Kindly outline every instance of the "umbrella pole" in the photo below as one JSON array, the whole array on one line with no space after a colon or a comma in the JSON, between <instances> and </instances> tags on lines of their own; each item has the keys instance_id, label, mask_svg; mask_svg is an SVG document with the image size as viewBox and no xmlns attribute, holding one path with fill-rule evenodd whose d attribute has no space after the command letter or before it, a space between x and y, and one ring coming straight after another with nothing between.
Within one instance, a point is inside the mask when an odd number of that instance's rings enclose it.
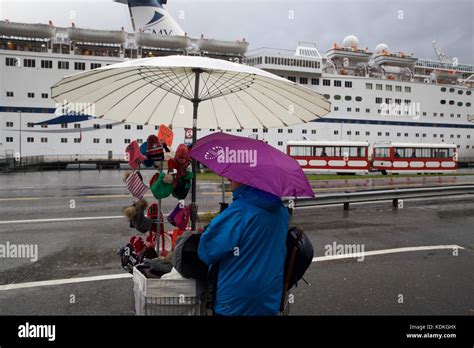
<instances>
[{"instance_id":1,"label":"umbrella pole","mask_svg":"<svg viewBox=\"0 0 474 348\"><path fill-rule=\"evenodd\" d=\"M193 134L192 143L194 147L197 139L197 125L198 109L200 101L199 96L199 90L200 76L203 70L197 68L192 70L195 74L195 80L194 97L191 101L193 102ZM192 192L191 215L190 213L191 221L191 230L194 231L196 230L197 211L196 198L196 182L197 168L197 164L196 160L192 159L192 170L193 174L192 183Z\"/></svg>"}]
</instances>

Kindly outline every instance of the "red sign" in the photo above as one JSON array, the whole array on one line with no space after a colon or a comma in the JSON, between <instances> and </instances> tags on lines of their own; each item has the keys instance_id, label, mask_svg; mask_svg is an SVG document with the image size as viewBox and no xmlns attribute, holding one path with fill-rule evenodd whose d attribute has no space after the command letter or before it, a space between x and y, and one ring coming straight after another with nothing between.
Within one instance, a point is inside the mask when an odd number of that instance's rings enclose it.
<instances>
[{"instance_id":1,"label":"red sign","mask_svg":"<svg viewBox=\"0 0 474 348\"><path fill-rule=\"evenodd\" d=\"M185 128L185 140L192 139L193 137L193 129L191 128Z\"/></svg>"},{"instance_id":2,"label":"red sign","mask_svg":"<svg viewBox=\"0 0 474 348\"><path fill-rule=\"evenodd\" d=\"M174 134L172 130L168 127L165 125L160 125L160 126L158 134L158 139L163 142L169 147L171 147L173 140Z\"/></svg>"}]
</instances>

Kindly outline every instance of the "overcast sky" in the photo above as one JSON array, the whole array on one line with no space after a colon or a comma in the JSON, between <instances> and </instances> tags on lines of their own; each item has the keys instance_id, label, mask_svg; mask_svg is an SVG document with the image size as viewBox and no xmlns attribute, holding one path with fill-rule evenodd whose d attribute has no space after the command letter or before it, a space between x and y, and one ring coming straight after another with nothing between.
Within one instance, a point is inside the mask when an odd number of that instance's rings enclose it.
<instances>
[{"instance_id":1,"label":"overcast sky","mask_svg":"<svg viewBox=\"0 0 474 348\"><path fill-rule=\"evenodd\" d=\"M226 40L233 40L245 38L251 44L250 48L267 47L295 49L299 40L316 43L319 50L324 53L334 42L341 43L345 36L350 34L358 36L361 47L368 47L371 51L378 43L385 42L391 51L413 52L419 58L436 59L432 46L433 39L437 41L439 46L447 55L458 58L460 63L474 64L474 0L468 0L205 0L168 0L167 9L188 35L197 37L204 33L205 37ZM47 1L29 0L0 0L0 19L7 18L12 21L37 22L46 22L50 19L58 26L67 26L71 23L70 11L74 10L76 26L103 29L119 29L123 26L127 30L131 30L127 7L108 0L51 0Z\"/></svg>"}]
</instances>

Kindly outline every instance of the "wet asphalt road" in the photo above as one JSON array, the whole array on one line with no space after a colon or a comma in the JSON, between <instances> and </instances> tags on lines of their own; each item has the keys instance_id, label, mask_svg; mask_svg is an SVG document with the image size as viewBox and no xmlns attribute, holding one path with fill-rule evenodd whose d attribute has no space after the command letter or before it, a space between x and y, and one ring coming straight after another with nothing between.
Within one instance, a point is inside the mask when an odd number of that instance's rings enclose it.
<instances>
[{"instance_id":1,"label":"wet asphalt road","mask_svg":"<svg viewBox=\"0 0 474 348\"><path fill-rule=\"evenodd\" d=\"M344 212L341 207L295 210L294 221L302 226L315 246L315 256L325 256L326 245L339 244L358 244L367 251L397 248L442 245L457 245L463 248L455 257L452 250L414 251L365 257L363 261L350 259L314 262L305 277L312 286L301 283L293 292L292 314L311 315L362 314L474 314L474 197L469 196L458 199L405 201L404 209L392 210L390 203L351 205L350 212ZM131 201L122 185L118 174L104 171L100 174L85 171L78 175L63 173L52 175L33 173L0 176L0 243L39 244L39 259L36 263L23 259L0 259L0 285L5 284L123 273L115 251L135 233L120 216L120 209ZM82 283L0 291L0 314L76 314L133 315L132 279L119 279ZM219 186L214 183L202 183L198 191L200 210L217 210L220 199ZM318 188L329 190L357 190L362 180L342 182L317 183ZM111 219L61 222L19 222L17 220L89 217L117 216ZM372 179L371 187L386 185L402 185L398 180L384 179ZM443 177L441 181L470 182L471 176L461 177ZM415 180L440 180L434 177L422 178L411 178L411 183L421 184ZM169 202L165 209L172 209L173 203ZM75 296L75 303L70 303L71 294ZM75 201L75 208L71 208L71 200Z\"/></svg>"}]
</instances>

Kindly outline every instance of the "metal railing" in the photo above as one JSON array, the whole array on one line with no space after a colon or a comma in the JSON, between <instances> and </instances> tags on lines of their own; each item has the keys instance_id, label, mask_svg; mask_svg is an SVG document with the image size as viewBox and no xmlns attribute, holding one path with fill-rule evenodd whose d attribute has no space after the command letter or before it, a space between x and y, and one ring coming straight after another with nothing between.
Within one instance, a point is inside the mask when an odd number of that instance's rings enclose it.
<instances>
[{"instance_id":1,"label":"metal railing","mask_svg":"<svg viewBox=\"0 0 474 348\"><path fill-rule=\"evenodd\" d=\"M318 194L316 198L300 199L293 200L288 198L285 203L290 210L305 207L312 207L326 205L334 205L343 204L344 210L348 210L350 203L376 202L383 201L392 201L393 207L399 207L399 201L404 199L437 197L470 194L474 194L474 185L470 184L416 188L398 188L386 190L370 190L351 192L323 194Z\"/></svg>"}]
</instances>

